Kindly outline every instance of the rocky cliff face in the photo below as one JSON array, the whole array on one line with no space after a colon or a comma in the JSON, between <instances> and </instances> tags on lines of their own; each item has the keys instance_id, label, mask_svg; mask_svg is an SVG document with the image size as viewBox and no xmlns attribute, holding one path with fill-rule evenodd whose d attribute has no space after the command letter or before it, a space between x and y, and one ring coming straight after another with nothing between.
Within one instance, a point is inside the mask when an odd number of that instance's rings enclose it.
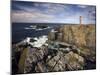
<instances>
[{"instance_id":1,"label":"rocky cliff face","mask_svg":"<svg viewBox=\"0 0 100 75\"><path fill-rule=\"evenodd\" d=\"M50 40L47 40L48 45L44 45L38 48L34 47L32 47L29 45L25 44L17 45L13 46L14 54L13 65L17 65L12 69L14 69L16 68L17 70L12 73L32 73L49 72L67 71L81 70L90 69L95 69L96 67L96 53L95 49L96 45L95 45L96 40L95 31L95 25L90 25L81 27L78 25L64 25L56 29L56 32L50 32L48 35L48 39Z\"/></svg>"},{"instance_id":2,"label":"rocky cliff face","mask_svg":"<svg viewBox=\"0 0 100 75\"><path fill-rule=\"evenodd\" d=\"M95 33L96 29L95 31L95 25L85 25L87 26L84 25L81 27L77 25L75 26L71 25L73 26L68 26L66 25L62 27L62 33L64 34L62 39L63 39L64 42L68 42L68 43L76 45L80 50L81 55L85 56L85 57L90 59L91 60L95 60L96 57L95 56L96 52L95 54L96 50L95 52L96 46L96 31Z\"/></svg>"},{"instance_id":3,"label":"rocky cliff face","mask_svg":"<svg viewBox=\"0 0 100 75\"><path fill-rule=\"evenodd\" d=\"M94 47L95 47L95 39L96 41L95 32L95 25L87 25L85 26L84 24L81 28L79 25L64 25L63 27L62 25L58 31L63 34L62 37L62 41L72 44L74 44L80 47L81 46Z\"/></svg>"},{"instance_id":4,"label":"rocky cliff face","mask_svg":"<svg viewBox=\"0 0 100 75\"><path fill-rule=\"evenodd\" d=\"M62 33L62 35L60 35L60 40L54 39L57 41L64 42L72 45L73 47L74 45L78 48L76 50L77 54L83 57L84 57L85 61L86 61L90 60L88 61L93 62L95 63L96 59L96 34L95 25L82 25L84 26L76 25L63 25L57 29L55 30L58 31L56 34ZM55 36L58 37L58 35Z\"/></svg>"}]
</instances>

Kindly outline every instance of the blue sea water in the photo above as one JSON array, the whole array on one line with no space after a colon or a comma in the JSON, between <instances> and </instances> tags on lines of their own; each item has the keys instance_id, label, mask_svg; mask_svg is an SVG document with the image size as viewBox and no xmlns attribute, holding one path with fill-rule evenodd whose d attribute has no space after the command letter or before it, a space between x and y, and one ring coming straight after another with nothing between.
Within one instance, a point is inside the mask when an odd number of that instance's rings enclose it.
<instances>
[{"instance_id":1,"label":"blue sea water","mask_svg":"<svg viewBox=\"0 0 100 75\"><path fill-rule=\"evenodd\" d=\"M12 31L11 29L12 37L12 43L16 43L21 41L27 37L38 37L44 35L48 35L48 32L52 29L56 28L61 24L48 24L34 23L12 23L12 29L11 27ZM50 28L42 30L38 30L38 31L34 29L25 29L26 27L30 27L32 25L48 25Z\"/></svg>"}]
</instances>

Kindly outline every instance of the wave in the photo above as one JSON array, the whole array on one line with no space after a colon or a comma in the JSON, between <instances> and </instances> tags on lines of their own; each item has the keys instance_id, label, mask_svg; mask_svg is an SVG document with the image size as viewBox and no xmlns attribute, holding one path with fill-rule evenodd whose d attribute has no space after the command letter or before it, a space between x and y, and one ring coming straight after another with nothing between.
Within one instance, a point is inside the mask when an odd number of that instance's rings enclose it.
<instances>
[{"instance_id":1,"label":"wave","mask_svg":"<svg viewBox=\"0 0 100 75\"><path fill-rule=\"evenodd\" d=\"M52 27L48 27L46 28L42 28L34 29L37 31L45 30L46 29L50 29Z\"/></svg>"},{"instance_id":2,"label":"wave","mask_svg":"<svg viewBox=\"0 0 100 75\"><path fill-rule=\"evenodd\" d=\"M30 29L37 29L35 28L26 27L23 29L27 29L25 30Z\"/></svg>"},{"instance_id":3,"label":"wave","mask_svg":"<svg viewBox=\"0 0 100 75\"><path fill-rule=\"evenodd\" d=\"M32 26L28 27L23 28L27 30L29 29L33 29L37 31L45 30L46 29L50 29L52 27L47 26L49 27L43 28L38 28L35 26Z\"/></svg>"}]
</instances>

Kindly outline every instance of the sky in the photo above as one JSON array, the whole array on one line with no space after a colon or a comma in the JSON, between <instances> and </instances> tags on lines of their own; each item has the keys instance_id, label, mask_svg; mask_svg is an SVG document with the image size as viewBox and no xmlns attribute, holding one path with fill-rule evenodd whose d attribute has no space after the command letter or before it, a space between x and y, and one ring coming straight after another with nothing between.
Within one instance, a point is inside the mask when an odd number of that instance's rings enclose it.
<instances>
[{"instance_id":1,"label":"sky","mask_svg":"<svg viewBox=\"0 0 100 75\"><path fill-rule=\"evenodd\" d=\"M11 16L12 22L21 23L64 23L79 24L79 17L82 16L82 23L85 24L95 24L96 16L96 8L95 6L85 5L65 4L52 3L36 2L15 1L14 0L12 1L11 12Z\"/></svg>"}]
</instances>

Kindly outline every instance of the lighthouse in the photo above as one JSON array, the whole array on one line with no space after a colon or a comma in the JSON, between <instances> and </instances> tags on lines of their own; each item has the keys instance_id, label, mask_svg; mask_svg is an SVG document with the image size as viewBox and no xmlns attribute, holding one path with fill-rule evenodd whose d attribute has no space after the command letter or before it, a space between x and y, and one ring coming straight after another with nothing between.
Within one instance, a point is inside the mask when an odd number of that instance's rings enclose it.
<instances>
[{"instance_id":1,"label":"lighthouse","mask_svg":"<svg viewBox=\"0 0 100 75\"><path fill-rule=\"evenodd\" d=\"M80 25L82 25L82 16L80 16Z\"/></svg>"},{"instance_id":2,"label":"lighthouse","mask_svg":"<svg viewBox=\"0 0 100 75\"><path fill-rule=\"evenodd\" d=\"M79 21L80 23L79 24L81 29L82 27L82 16L79 17Z\"/></svg>"}]
</instances>

